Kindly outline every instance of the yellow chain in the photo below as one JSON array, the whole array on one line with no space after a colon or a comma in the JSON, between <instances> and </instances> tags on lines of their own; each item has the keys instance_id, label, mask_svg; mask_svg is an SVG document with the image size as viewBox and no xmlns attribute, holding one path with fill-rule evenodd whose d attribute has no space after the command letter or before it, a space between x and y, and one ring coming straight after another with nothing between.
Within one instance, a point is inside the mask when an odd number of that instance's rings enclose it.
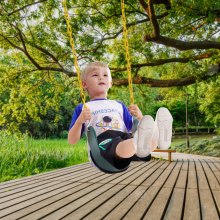
<instances>
[{"instance_id":1,"label":"yellow chain","mask_svg":"<svg viewBox=\"0 0 220 220\"><path fill-rule=\"evenodd\" d=\"M83 89L82 81L80 75L80 69L78 63L77 54L75 48L75 44L72 35L72 29L70 23L70 19L67 8L66 0L64 0L62 1L64 10L64 15L67 25L67 32L69 36L70 40L70 44L72 49L72 53L74 58L74 64L77 74L78 81L79 85L80 93L82 100L82 101L85 106L85 95ZM128 36L128 32L126 27L126 23L125 8L124 0L121 0L122 18L123 27L124 43L126 50L127 71L128 75L128 79L130 95L130 103L133 104L134 104L134 99L132 83L131 66L129 50Z\"/></svg>"},{"instance_id":2,"label":"yellow chain","mask_svg":"<svg viewBox=\"0 0 220 220\"><path fill-rule=\"evenodd\" d=\"M85 101L85 94L84 94L82 82L80 74L80 69L78 63L77 54L75 48L75 44L72 35L72 29L70 23L70 16L69 16L67 7L66 0L64 0L62 1L64 12L64 16L66 21L67 27L67 32L69 36L70 44L72 49L72 53L74 58L74 65L76 70L78 81L80 91L80 95L83 103L86 108Z\"/></svg>"},{"instance_id":3,"label":"yellow chain","mask_svg":"<svg viewBox=\"0 0 220 220\"><path fill-rule=\"evenodd\" d=\"M130 103L133 104L134 104L134 99L132 83L131 67L131 63L130 60L131 60L129 52L129 46L128 37L128 33L126 25L125 7L124 1L125 0L121 0L122 19L123 27L124 44L125 45L126 53L127 68L128 80L130 96Z\"/></svg>"}]
</instances>

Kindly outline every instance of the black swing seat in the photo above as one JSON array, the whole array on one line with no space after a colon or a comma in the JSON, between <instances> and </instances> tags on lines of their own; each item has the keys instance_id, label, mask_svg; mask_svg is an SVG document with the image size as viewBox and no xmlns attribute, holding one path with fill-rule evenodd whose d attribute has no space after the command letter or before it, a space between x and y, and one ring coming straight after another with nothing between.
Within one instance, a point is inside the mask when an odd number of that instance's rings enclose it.
<instances>
[{"instance_id":1,"label":"black swing seat","mask_svg":"<svg viewBox=\"0 0 220 220\"><path fill-rule=\"evenodd\" d=\"M102 171L108 173L116 173L125 171L128 167L122 169L118 169L111 164L104 158L101 155L100 150L98 144L96 133L93 127L91 126L89 126L87 130L87 137L88 143L90 147L90 152L91 158L95 165ZM138 121L136 118L133 122L132 130L132 134L137 129Z\"/></svg>"}]
</instances>

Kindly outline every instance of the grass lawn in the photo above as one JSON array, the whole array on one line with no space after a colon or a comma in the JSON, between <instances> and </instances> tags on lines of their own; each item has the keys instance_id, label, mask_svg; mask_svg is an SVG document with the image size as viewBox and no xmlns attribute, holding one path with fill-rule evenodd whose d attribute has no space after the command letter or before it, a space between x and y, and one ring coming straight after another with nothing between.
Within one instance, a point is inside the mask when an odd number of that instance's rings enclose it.
<instances>
[{"instance_id":1,"label":"grass lawn","mask_svg":"<svg viewBox=\"0 0 220 220\"><path fill-rule=\"evenodd\" d=\"M5 133L0 131L0 182L7 181L13 179L19 178L44 172L60 168L82 163L87 162L88 160L87 148L86 139L82 139L77 145L73 146L68 144L66 139L59 139L49 140L47 139L35 140L25 135L21 137L14 135L9 135ZM191 136L190 141L190 149L186 148L186 141L184 137L178 138L173 138L171 148L175 149L180 152L208 155L209 156L220 156L220 138L213 139L213 135L201 136Z\"/></svg>"},{"instance_id":2,"label":"grass lawn","mask_svg":"<svg viewBox=\"0 0 220 220\"><path fill-rule=\"evenodd\" d=\"M86 140L84 139L80 141L77 145L73 146L68 144L66 139L48 140L35 140L26 136L20 137L15 136L17 135L9 135L0 133L0 182L31 175L40 173L55 169L69 166L89 161L88 160Z\"/></svg>"}]
</instances>

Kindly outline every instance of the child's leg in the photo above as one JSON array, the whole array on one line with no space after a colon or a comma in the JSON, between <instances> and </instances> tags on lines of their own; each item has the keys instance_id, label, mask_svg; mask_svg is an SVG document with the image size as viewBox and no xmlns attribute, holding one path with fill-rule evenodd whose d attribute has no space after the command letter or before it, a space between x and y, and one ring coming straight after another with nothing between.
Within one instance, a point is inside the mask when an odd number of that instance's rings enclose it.
<instances>
[{"instance_id":1,"label":"child's leg","mask_svg":"<svg viewBox=\"0 0 220 220\"><path fill-rule=\"evenodd\" d=\"M129 139L128 139L121 142L117 145L116 150L116 156L120 157L121 158L129 158L133 156L133 155L137 153L136 152L137 147L135 143L133 138Z\"/></svg>"},{"instance_id":2,"label":"child's leg","mask_svg":"<svg viewBox=\"0 0 220 220\"><path fill-rule=\"evenodd\" d=\"M97 138L100 150L101 156L107 160L108 162L117 168L123 170L128 168L133 156L136 151L132 148L134 147L132 135L128 133L120 132L121 131L108 130L98 136Z\"/></svg>"}]
</instances>

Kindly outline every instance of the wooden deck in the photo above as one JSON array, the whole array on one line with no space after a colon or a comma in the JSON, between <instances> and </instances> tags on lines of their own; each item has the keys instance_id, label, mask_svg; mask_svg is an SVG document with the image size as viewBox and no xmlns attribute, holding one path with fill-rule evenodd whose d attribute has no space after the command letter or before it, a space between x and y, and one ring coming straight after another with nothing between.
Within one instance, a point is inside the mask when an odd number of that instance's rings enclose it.
<instances>
[{"instance_id":1,"label":"wooden deck","mask_svg":"<svg viewBox=\"0 0 220 220\"><path fill-rule=\"evenodd\" d=\"M100 219L127 219L131 220L140 219L169 219L173 220L184 219L189 220L206 219L215 220L220 219L220 160L178 160L170 163L162 160L152 160L146 163L140 162L133 162L128 171L117 174L105 174L99 171L88 163L58 170L51 172L0 184L0 219L25 219L29 220L40 219L46 219L50 220L61 219L91 219L95 220Z\"/></svg>"}]
</instances>

